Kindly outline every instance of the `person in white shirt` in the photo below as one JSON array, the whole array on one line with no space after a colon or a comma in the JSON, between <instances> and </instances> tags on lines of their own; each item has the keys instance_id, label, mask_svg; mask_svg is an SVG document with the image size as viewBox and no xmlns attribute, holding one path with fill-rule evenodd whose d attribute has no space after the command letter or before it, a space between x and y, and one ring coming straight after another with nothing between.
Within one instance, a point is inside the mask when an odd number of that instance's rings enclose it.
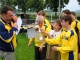
<instances>
[{"instance_id":1,"label":"person in white shirt","mask_svg":"<svg viewBox=\"0 0 80 60\"><path fill-rule=\"evenodd\" d=\"M55 22L54 20L54 25L53 26L54 30L50 30L49 35L50 33L50 37L47 38L51 38L55 39L55 37L59 35L61 33L62 29L60 28L62 28L61 21L60 20L56 20ZM60 60L60 55L58 51L52 51L52 47L55 45L49 45L47 46L46 59L51 60ZM45 42L41 45L40 49L41 51L43 47L42 47L45 43ZM43 31L43 29L40 30ZM61 45L56 45L59 46ZM46 33L48 33L47 31Z\"/></svg>"}]
</instances>

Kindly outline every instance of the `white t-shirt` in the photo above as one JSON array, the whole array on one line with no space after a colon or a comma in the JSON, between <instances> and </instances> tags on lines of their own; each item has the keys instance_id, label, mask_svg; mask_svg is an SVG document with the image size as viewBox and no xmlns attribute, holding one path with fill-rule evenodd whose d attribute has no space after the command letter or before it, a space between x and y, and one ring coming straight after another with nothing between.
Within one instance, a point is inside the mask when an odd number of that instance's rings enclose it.
<instances>
[{"instance_id":1,"label":"white t-shirt","mask_svg":"<svg viewBox=\"0 0 80 60\"><path fill-rule=\"evenodd\" d=\"M56 36L60 35L61 31L60 29L58 32L57 32L53 30L50 30L49 34L53 37L51 38L55 38Z\"/></svg>"}]
</instances>

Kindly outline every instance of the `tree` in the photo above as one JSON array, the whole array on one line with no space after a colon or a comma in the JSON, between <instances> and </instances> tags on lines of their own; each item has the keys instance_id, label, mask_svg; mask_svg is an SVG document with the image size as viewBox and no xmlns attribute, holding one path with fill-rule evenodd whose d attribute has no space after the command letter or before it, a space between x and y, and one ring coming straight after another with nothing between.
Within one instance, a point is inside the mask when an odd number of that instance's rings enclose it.
<instances>
[{"instance_id":1,"label":"tree","mask_svg":"<svg viewBox=\"0 0 80 60\"><path fill-rule=\"evenodd\" d=\"M77 0L79 5L80 5L80 0Z\"/></svg>"},{"instance_id":2,"label":"tree","mask_svg":"<svg viewBox=\"0 0 80 60\"><path fill-rule=\"evenodd\" d=\"M15 8L15 3L14 5L15 0L0 0L0 8L2 8L4 6L9 6L13 8Z\"/></svg>"},{"instance_id":3,"label":"tree","mask_svg":"<svg viewBox=\"0 0 80 60\"><path fill-rule=\"evenodd\" d=\"M43 10L44 8L44 0L28 0L27 5L28 3L27 7L29 10L38 12L39 10Z\"/></svg>"},{"instance_id":4,"label":"tree","mask_svg":"<svg viewBox=\"0 0 80 60\"><path fill-rule=\"evenodd\" d=\"M18 9L21 9L22 11L22 12L26 13L27 7L27 1L29 0L16 0L15 3L17 7L18 5Z\"/></svg>"},{"instance_id":5,"label":"tree","mask_svg":"<svg viewBox=\"0 0 80 60\"><path fill-rule=\"evenodd\" d=\"M45 0L45 7L49 8L50 6L50 9L54 11L55 13L55 17L57 17L57 15L59 4L59 0ZM68 5L69 0L60 0L60 9L64 8L67 3Z\"/></svg>"},{"instance_id":6,"label":"tree","mask_svg":"<svg viewBox=\"0 0 80 60\"><path fill-rule=\"evenodd\" d=\"M63 9L69 2L69 0L60 0L60 6L62 11L62 7Z\"/></svg>"}]
</instances>

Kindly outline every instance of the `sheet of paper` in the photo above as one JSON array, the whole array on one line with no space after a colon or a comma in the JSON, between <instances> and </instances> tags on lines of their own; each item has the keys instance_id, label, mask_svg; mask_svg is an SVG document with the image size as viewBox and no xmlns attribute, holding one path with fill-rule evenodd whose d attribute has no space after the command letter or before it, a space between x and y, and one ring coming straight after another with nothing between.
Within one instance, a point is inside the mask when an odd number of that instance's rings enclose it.
<instances>
[{"instance_id":1,"label":"sheet of paper","mask_svg":"<svg viewBox=\"0 0 80 60\"><path fill-rule=\"evenodd\" d=\"M16 34L17 36L19 32L21 27L22 21L20 17L19 16L17 21L18 27L18 32L17 30Z\"/></svg>"},{"instance_id":2,"label":"sheet of paper","mask_svg":"<svg viewBox=\"0 0 80 60\"><path fill-rule=\"evenodd\" d=\"M27 30L27 34L28 38L35 38L37 36L37 32L36 32L35 28L30 28L28 29Z\"/></svg>"}]
</instances>

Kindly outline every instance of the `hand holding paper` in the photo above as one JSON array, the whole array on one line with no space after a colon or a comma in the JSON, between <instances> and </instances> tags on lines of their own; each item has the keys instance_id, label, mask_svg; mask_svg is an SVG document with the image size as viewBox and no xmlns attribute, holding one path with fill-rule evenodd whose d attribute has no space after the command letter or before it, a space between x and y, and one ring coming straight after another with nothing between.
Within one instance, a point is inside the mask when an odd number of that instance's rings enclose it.
<instances>
[{"instance_id":1,"label":"hand holding paper","mask_svg":"<svg viewBox=\"0 0 80 60\"><path fill-rule=\"evenodd\" d=\"M16 34L17 36L19 32L21 27L22 21L20 17L19 16L17 21L18 27L18 32L17 30Z\"/></svg>"},{"instance_id":2,"label":"hand holding paper","mask_svg":"<svg viewBox=\"0 0 80 60\"><path fill-rule=\"evenodd\" d=\"M28 38L35 38L37 35L36 29L34 28L31 28L27 29L27 32Z\"/></svg>"}]
</instances>

